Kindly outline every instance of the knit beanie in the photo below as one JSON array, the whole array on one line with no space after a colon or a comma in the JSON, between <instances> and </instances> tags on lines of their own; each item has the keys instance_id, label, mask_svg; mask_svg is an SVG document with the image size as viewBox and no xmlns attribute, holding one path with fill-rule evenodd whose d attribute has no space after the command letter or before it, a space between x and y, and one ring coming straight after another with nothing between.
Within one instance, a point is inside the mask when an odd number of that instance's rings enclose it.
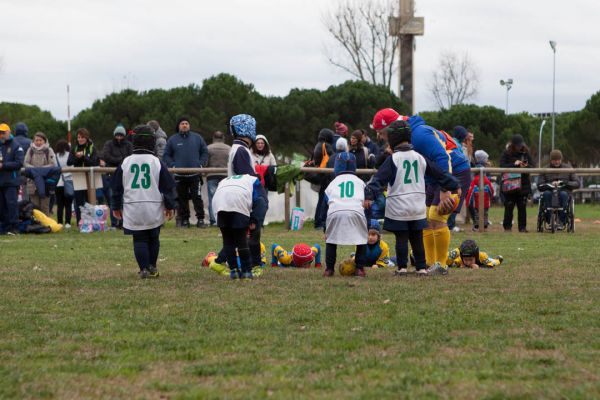
<instances>
[{"instance_id":1,"label":"knit beanie","mask_svg":"<svg viewBox=\"0 0 600 400\"><path fill-rule=\"evenodd\" d=\"M348 141L344 138L339 138L336 142L335 148L336 152L344 152L348 151Z\"/></svg>"},{"instance_id":2,"label":"knit beanie","mask_svg":"<svg viewBox=\"0 0 600 400\"><path fill-rule=\"evenodd\" d=\"M369 222L369 226L368 230L371 231L376 231L379 236L381 236L381 227L379 221L376 219L371 219Z\"/></svg>"},{"instance_id":3,"label":"knit beanie","mask_svg":"<svg viewBox=\"0 0 600 400\"><path fill-rule=\"evenodd\" d=\"M342 173L347 172L352 172L352 173L356 172L356 159L354 154L348 152L344 152L338 154L335 159L334 168L334 172L336 176Z\"/></svg>"},{"instance_id":4,"label":"knit beanie","mask_svg":"<svg viewBox=\"0 0 600 400\"><path fill-rule=\"evenodd\" d=\"M183 116L179 118L177 122L175 131L178 132L179 132L179 126L181 122L186 121L189 123L190 121L188 117Z\"/></svg>"},{"instance_id":5,"label":"knit beanie","mask_svg":"<svg viewBox=\"0 0 600 400\"><path fill-rule=\"evenodd\" d=\"M122 124L118 124L114 130L113 132L113 136L122 135L122 136L126 136L127 133L123 125Z\"/></svg>"},{"instance_id":6,"label":"knit beanie","mask_svg":"<svg viewBox=\"0 0 600 400\"><path fill-rule=\"evenodd\" d=\"M468 132L466 128L462 126L459 125L454 127L453 134L454 138L461 142L464 141L468 134Z\"/></svg>"},{"instance_id":7,"label":"knit beanie","mask_svg":"<svg viewBox=\"0 0 600 400\"><path fill-rule=\"evenodd\" d=\"M348 133L348 127L344 124L340 122L335 122L334 127L335 127L335 131L336 133L341 135L344 136Z\"/></svg>"},{"instance_id":8,"label":"knit beanie","mask_svg":"<svg viewBox=\"0 0 600 400\"><path fill-rule=\"evenodd\" d=\"M475 150L474 156L475 160L479 163L484 164L488 161L489 157L488 153L483 150L477 150L476 152Z\"/></svg>"},{"instance_id":9,"label":"knit beanie","mask_svg":"<svg viewBox=\"0 0 600 400\"><path fill-rule=\"evenodd\" d=\"M550 160L562 160L562 153L560 150L556 149L550 152Z\"/></svg>"}]
</instances>

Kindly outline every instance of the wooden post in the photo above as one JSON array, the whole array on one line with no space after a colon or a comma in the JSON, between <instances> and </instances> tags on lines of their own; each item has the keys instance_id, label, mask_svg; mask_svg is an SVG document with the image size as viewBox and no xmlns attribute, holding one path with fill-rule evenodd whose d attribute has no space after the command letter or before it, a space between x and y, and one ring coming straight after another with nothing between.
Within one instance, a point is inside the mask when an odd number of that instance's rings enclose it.
<instances>
[{"instance_id":1,"label":"wooden post","mask_svg":"<svg viewBox=\"0 0 600 400\"><path fill-rule=\"evenodd\" d=\"M296 182L295 189L296 189L295 196L295 206L299 208L301 207L301 182L299 181L300 182Z\"/></svg>"},{"instance_id":2,"label":"wooden post","mask_svg":"<svg viewBox=\"0 0 600 400\"><path fill-rule=\"evenodd\" d=\"M285 183L284 202L284 206L285 222L287 227L287 231L291 229L290 220L290 212L291 214L290 205L290 190L289 183Z\"/></svg>"},{"instance_id":3,"label":"wooden post","mask_svg":"<svg viewBox=\"0 0 600 400\"><path fill-rule=\"evenodd\" d=\"M478 231L481 233L484 232L484 193L485 187L484 182L485 176L484 171L485 167L480 167L479 176L479 196L478 200L479 214L479 222L478 220L479 227Z\"/></svg>"},{"instance_id":4,"label":"wooden post","mask_svg":"<svg viewBox=\"0 0 600 400\"><path fill-rule=\"evenodd\" d=\"M87 191L88 197L88 202L93 205L96 205L97 201L96 194L95 180L95 176L94 167L90 167L90 168L86 174Z\"/></svg>"}]
</instances>

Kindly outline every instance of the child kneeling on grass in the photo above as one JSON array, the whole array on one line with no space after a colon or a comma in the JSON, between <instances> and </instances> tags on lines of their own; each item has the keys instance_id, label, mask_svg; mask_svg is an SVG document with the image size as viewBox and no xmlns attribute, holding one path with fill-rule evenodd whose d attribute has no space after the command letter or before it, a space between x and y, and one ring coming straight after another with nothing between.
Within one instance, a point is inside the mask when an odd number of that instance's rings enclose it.
<instances>
[{"instance_id":1,"label":"child kneeling on grass","mask_svg":"<svg viewBox=\"0 0 600 400\"><path fill-rule=\"evenodd\" d=\"M356 276L364 277L365 255L368 238L367 220L364 209L365 201L365 183L355 175L356 169L356 159L354 155L348 152L338 153L335 159L334 169L335 177L325 190L325 211L327 216L325 232L326 240L326 269L323 276L329 277L333 276L337 255L337 245L356 245L355 261L356 265Z\"/></svg>"},{"instance_id":2,"label":"child kneeling on grass","mask_svg":"<svg viewBox=\"0 0 600 400\"><path fill-rule=\"evenodd\" d=\"M165 221L164 216L171 220L176 206L175 182L168 170L166 165L154 155L155 141L154 132L149 125L141 125L134 128L133 145L133 154L125 158L120 166L118 166L112 180L112 200L114 217L123 221L124 234L133 235L134 253L140 270L139 275L142 279L150 277L158 277L157 261L160 247L160 229Z\"/></svg>"},{"instance_id":3,"label":"child kneeling on grass","mask_svg":"<svg viewBox=\"0 0 600 400\"><path fill-rule=\"evenodd\" d=\"M230 176L220 182L213 197L212 206L217 218L217 225L221 230L223 242L223 249L219 256L210 263L210 268L215 270L215 264L223 264L226 260L229 267L231 279L252 279L252 260L248 243L248 231L256 229L263 223L268 206L268 201L266 192L257 177L245 174ZM237 259L239 255L239 269Z\"/></svg>"},{"instance_id":4,"label":"child kneeling on grass","mask_svg":"<svg viewBox=\"0 0 600 400\"><path fill-rule=\"evenodd\" d=\"M459 247L449 251L446 263L449 267L478 269L479 268L493 268L500 265L503 261L503 257L499 255L495 258L488 256L488 254L480 250L476 242L473 240L468 239L468 240L463 241Z\"/></svg>"},{"instance_id":5,"label":"child kneeling on grass","mask_svg":"<svg viewBox=\"0 0 600 400\"><path fill-rule=\"evenodd\" d=\"M423 230L427 225L426 215L425 174L432 176L440 185L443 190L454 190L458 188L458 182L450 173L442 171L417 152L412 149L411 140L411 129L406 121L395 121L388 127L388 142L394 153L386 159L368 185L368 199L374 199L387 186L387 194L384 223L384 229L394 233L396 240L397 269L394 275L406 275L408 262L408 242L410 242L415 261L417 275L427 275L423 237Z\"/></svg>"},{"instance_id":6,"label":"child kneeling on grass","mask_svg":"<svg viewBox=\"0 0 600 400\"><path fill-rule=\"evenodd\" d=\"M276 243L274 243L271 248L271 267L286 267L309 268L314 260L316 269L321 267L321 248L319 244L315 244L311 247L303 243L299 243L293 246L292 252L288 252L281 246Z\"/></svg>"}]
</instances>

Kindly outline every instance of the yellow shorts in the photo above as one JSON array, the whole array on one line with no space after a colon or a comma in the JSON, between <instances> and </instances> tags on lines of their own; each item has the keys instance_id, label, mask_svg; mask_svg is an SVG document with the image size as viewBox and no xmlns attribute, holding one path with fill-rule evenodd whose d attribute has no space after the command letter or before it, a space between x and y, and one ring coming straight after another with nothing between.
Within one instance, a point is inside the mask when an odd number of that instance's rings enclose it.
<instances>
[{"instance_id":1,"label":"yellow shorts","mask_svg":"<svg viewBox=\"0 0 600 400\"><path fill-rule=\"evenodd\" d=\"M439 214L437 205L432 205L428 207L427 212L427 220L430 221L435 221L443 223L447 223L450 214L443 215Z\"/></svg>"}]
</instances>

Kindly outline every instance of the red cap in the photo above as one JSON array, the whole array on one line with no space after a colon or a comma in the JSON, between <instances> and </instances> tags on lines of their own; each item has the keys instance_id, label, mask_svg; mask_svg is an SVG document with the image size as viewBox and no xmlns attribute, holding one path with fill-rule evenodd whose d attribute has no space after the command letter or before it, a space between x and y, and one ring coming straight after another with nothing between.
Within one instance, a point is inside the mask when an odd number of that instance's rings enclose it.
<instances>
[{"instance_id":1,"label":"red cap","mask_svg":"<svg viewBox=\"0 0 600 400\"><path fill-rule=\"evenodd\" d=\"M299 243L294 246L292 252L292 256L295 267L305 267L310 266L307 264L314 260L314 255L311 248L307 244Z\"/></svg>"},{"instance_id":2,"label":"red cap","mask_svg":"<svg viewBox=\"0 0 600 400\"><path fill-rule=\"evenodd\" d=\"M373 122L370 126L372 129L379 130L383 129L388 126L393 122L399 120L404 120L404 121L408 120L408 117L400 115L400 114L391 108L385 108L387 109L382 109L377 112L373 118Z\"/></svg>"}]
</instances>

